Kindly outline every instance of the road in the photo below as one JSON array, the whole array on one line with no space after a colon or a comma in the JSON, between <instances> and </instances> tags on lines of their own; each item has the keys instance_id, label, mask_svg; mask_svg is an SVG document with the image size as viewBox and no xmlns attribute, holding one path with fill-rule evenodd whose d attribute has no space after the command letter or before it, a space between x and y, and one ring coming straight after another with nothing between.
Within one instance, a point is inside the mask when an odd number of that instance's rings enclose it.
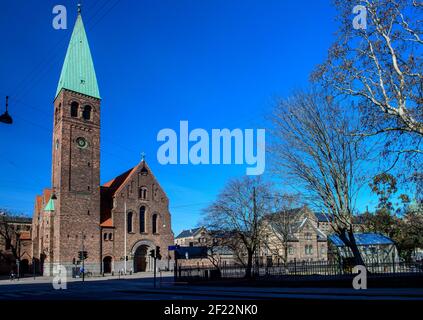
<instances>
[{"instance_id":1,"label":"road","mask_svg":"<svg viewBox=\"0 0 423 320\"><path fill-rule=\"evenodd\" d=\"M102 278L91 278L84 282L79 279L73 279L67 282L67 289L61 290L54 290L52 283L52 279L41 277L34 280L30 278L22 279L18 281L0 280L0 300L239 300L260 299L264 300L275 299L355 300L377 300L381 301L400 300L406 300L423 301L423 288L401 288L391 289L387 288L379 289L355 290L351 288L284 288L231 287L200 286L186 285L174 285L172 275L167 274L162 277L161 281L157 281L157 288L153 288L153 280L150 274L139 275L139 274L119 279L115 277Z\"/></svg>"}]
</instances>

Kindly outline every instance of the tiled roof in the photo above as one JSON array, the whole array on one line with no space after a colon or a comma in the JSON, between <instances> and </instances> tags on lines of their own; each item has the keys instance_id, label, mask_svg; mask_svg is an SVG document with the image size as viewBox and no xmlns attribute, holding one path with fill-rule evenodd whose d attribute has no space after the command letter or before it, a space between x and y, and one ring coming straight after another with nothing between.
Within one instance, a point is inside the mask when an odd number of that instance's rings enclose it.
<instances>
[{"instance_id":1,"label":"tiled roof","mask_svg":"<svg viewBox=\"0 0 423 320\"><path fill-rule=\"evenodd\" d=\"M113 222L112 218L108 218L108 219L101 223L100 226L103 227L113 227Z\"/></svg>"},{"instance_id":2,"label":"tiled roof","mask_svg":"<svg viewBox=\"0 0 423 320\"><path fill-rule=\"evenodd\" d=\"M190 237L194 236L199 230L203 228L204 227L200 227L191 229L185 230L183 230L175 239Z\"/></svg>"},{"instance_id":3,"label":"tiled roof","mask_svg":"<svg viewBox=\"0 0 423 320\"><path fill-rule=\"evenodd\" d=\"M104 223L107 219L111 218L111 213L113 206L113 197L120 192L127 182L131 177L141 166L146 168L151 175L153 175L149 168L146 162L144 160L135 166L119 175L105 183L100 187L100 223Z\"/></svg>"},{"instance_id":4,"label":"tiled roof","mask_svg":"<svg viewBox=\"0 0 423 320\"><path fill-rule=\"evenodd\" d=\"M47 188L46 187L43 191L43 203L46 204L47 204L50 199L51 195L51 189Z\"/></svg>"},{"instance_id":5,"label":"tiled roof","mask_svg":"<svg viewBox=\"0 0 423 320\"><path fill-rule=\"evenodd\" d=\"M41 195L37 195L36 198L36 205L35 209L36 213L38 213L42 207L43 197Z\"/></svg>"},{"instance_id":6,"label":"tiled roof","mask_svg":"<svg viewBox=\"0 0 423 320\"><path fill-rule=\"evenodd\" d=\"M393 241L389 238L380 234L376 233L354 233L354 235L356 242L358 246L371 245L384 245L393 244ZM333 235L329 235L328 238L334 245L338 247L342 247L345 246L344 242L340 239L338 235L334 234Z\"/></svg>"},{"instance_id":7,"label":"tiled roof","mask_svg":"<svg viewBox=\"0 0 423 320\"><path fill-rule=\"evenodd\" d=\"M100 224L102 224L111 217L111 213L113 205L113 197L121 186L124 184L127 179L137 166L135 166L107 182L100 187Z\"/></svg>"},{"instance_id":8,"label":"tiled roof","mask_svg":"<svg viewBox=\"0 0 423 320\"><path fill-rule=\"evenodd\" d=\"M105 187L109 188L112 192L113 193L123 184L130 174L137 166L128 170L114 178L107 182L103 184L103 187Z\"/></svg>"}]
</instances>

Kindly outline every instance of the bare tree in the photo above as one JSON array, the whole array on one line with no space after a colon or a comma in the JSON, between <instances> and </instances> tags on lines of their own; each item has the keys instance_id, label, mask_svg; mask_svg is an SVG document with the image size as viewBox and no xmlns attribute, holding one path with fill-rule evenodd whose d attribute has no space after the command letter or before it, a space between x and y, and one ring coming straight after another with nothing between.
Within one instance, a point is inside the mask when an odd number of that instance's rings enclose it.
<instances>
[{"instance_id":1,"label":"bare tree","mask_svg":"<svg viewBox=\"0 0 423 320\"><path fill-rule=\"evenodd\" d=\"M357 247L353 231L352 217L355 210L354 206L358 190L363 183L359 170L366 153L364 146L361 141L350 133L355 130L355 117L348 112L344 110L331 99L324 98L321 94L313 92L298 92L290 98L283 100L278 104L273 113L274 133L274 140L271 151L274 162L275 172L285 178L285 180L298 185L311 205L327 213L330 222L333 229L352 252L356 264L364 264L361 255Z\"/></svg>"},{"instance_id":2,"label":"bare tree","mask_svg":"<svg viewBox=\"0 0 423 320\"><path fill-rule=\"evenodd\" d=\"M0 209L2 213L0 216L0 238L2 238L6 245L6 249L8 247L15 260L20 258L20 244L19 242L20 232L17 227L17 224L12 223L13 217L10 212L6 210Z\"/></svg>"},{"instance_id":3,"label":"bare tree","mask_svg":"<svg viewBox=\"0 0 423 320\"><path fill-rule=\"evenodd\" d=\"M226 249L232 250L232 252L238 252L238 250L234 250L234 244L235 238L233 234L227 232L219 231L213 230L215 231L208 231L208 234L205 240L204 244L207 248L207 258L214 267L219 270L222 264L222 255Z\"/></svg>"},{"instance_id":4,"label":"bare tree","mask_svg":"<svg viewBox=\"0 0 423 320\"><path fill-rule=\"evenodd\" d=\"M397 162L400 155L405 154L414 155L423 153L420 147L423 137L423 54L423 24L421 20L423 16L423 3L416 0L364 0L359 2L365 7L367 14L365 28L354 28L352 9L356 5L349 1L341 0L334 0L339 13L340 26L337 40L330 49L327 60L317 68L312 77L315 80L321 82L335 93L350 97L359 102L363 123L367 131L359 130L357 134L368 136L389 133L385 155L394 153Z\"/></svg>"},{"instance_id":5,"label":"bare tree","mask_svg":"<svg viewBox=\"0 0 423 320\"><path fill-rule=\"evenodd\" d=\"M242 256L245 251L246 255L246 277L251 279L252 273L253 257L257 250L261 239L260 229L260 222L263 216L269 212L268 205L271 194L270 186L262 181L258 178L244 177L246 178L231 180L217 198L204 212L204 220L208 230L212 230L227 232L233 235L233 239L235 254Z\"/></svg>"}]
</instances>

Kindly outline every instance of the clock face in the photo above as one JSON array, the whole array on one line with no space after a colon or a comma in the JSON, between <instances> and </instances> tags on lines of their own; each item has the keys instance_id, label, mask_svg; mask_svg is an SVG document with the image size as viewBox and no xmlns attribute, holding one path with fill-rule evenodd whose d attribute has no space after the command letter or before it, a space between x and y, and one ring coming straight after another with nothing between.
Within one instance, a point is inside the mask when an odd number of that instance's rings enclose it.
<instances>
[{"instance_id":1,"label":"clock face","mask_svg":"<svg viewBox=\"0 0 423 320\"><path fill-rule=\"evenodd\" d=\"M85 138L81 137L80 137L76 139L77 146L80 148L86 148L88 145L88 143Z\"/></svg>"}]
</instances>

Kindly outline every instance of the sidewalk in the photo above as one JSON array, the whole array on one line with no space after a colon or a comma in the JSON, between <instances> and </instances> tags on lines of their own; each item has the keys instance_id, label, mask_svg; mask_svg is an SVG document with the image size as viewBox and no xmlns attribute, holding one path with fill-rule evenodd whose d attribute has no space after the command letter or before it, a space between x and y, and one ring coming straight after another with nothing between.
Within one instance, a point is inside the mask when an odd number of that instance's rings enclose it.
<instances>
[{"instance_id":1,"label":"sidewalk","mask_svg":"<svg viewBox=\"0 0 423 320\"><path fill-rule=\"evenodd\" d=\"M129 274L120 276L118 275L97 276L85 277L85 281L89 282L94 281L116 280L123 279L131 279L154 278L154 272L144 272L142 273L135 273L131 275ZM17 284L15 285L24 284L34 284L51 283L54 277L38 276L35 278L26 276L28 277L13 280L7 279L9 278L4 279L0 279L0 285L6 285ZM76 278L68 277L67 282L82 282L82 278ZM173 272L166 271L168 272L162 272L161 275L163 277L173 277ZM160 278L160 274L159 271L156 275L158 280Z\"/></svg>"}]
</instances>

